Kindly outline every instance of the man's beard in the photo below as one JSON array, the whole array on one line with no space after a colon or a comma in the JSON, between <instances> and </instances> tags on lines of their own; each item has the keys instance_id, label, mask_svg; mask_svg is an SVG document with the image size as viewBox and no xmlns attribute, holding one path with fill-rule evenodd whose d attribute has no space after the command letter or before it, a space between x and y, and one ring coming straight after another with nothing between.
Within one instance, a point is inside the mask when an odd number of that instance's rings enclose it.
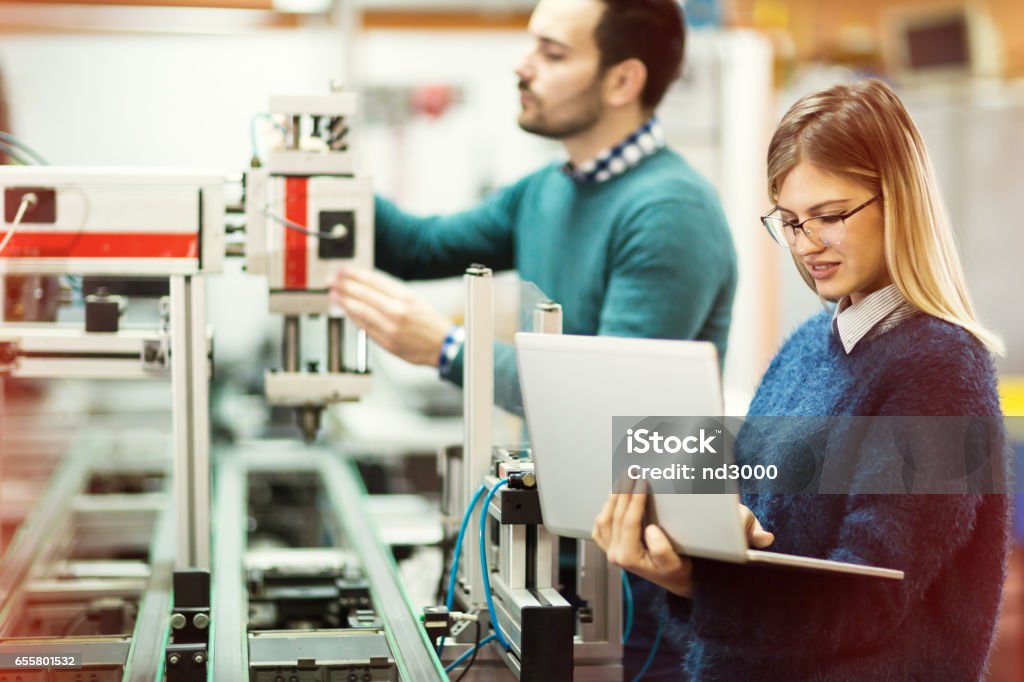
<instances>
[{"instance_id":1,"label":"man's beard","mask_svg":"<svg viewBox=\"0 0 1024 682\"><path fill-rule=\"evenodd\" d=\"M577 97L573 104L575 110L565 119L551 123L542 116L526 118L526 111L521 112L518 121L520 128L527 132L547 138L559 140L572 137L591 129L600 119L603 113L603 108L600 96L600 82L596 78L591 86ZM541 101L533 96L525 84L520 82L519 90L533 97L535 111L539 114L542 110Z\"/></svg>"}]
</instances>

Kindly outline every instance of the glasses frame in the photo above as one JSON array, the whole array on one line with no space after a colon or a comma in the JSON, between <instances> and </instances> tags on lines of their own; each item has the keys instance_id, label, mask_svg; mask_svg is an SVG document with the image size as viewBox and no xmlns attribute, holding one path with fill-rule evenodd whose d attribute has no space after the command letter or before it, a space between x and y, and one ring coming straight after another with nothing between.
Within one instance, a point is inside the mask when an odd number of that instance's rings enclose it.
<instances>
[{"instance_id":1,"label":"glasses frame","mask_svg":"<svg viewBox=\"0 0 1024 682\"><path fill-rule=\"evenodd\" d=\"M796 236L797 230L801 231L810 242L819 246L836 246L840 243L826 244L808 232L804 225L810 221L822 218L837 218L845 224L848 219L868 206L881 199L881 195L876 194L858 206L844 213L838 214L826 214L809 217L798 223L794 223L774 214L779 210L777 205L769 212L761 216L760 220L772 239L783 247L791 249L796 246L798 237ZM768 223L768 219L781 221L783 225L787 225L792 228L794 235L794 240L791 245L787 239L780 243Z\"/></svg>"}]
</instances>

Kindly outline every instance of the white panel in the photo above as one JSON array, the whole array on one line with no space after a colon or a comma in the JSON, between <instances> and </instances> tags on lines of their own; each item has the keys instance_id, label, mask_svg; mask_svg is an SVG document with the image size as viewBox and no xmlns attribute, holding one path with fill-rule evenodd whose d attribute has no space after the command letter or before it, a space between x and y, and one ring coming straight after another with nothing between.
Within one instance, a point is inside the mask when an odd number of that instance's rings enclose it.
<instances>
[{"instance_id":1,"label":"white panel","mask_svg":"<svg viewBox=\"0 0 1024 682\"><path fill-rule=\"evenodd\" d=\"M306 96L300 95L272 95L269 100L269 112L276 114L340 115L345 116L353 115L357 109L358 94L351 92L344 92L325 95Z\"/></svg>"},{"instance_id":2,"label":"white panel","mask_svg":"<svg viewBox=\"0 0 1024 682\"><path fill-rule=\"evenodd\" d=\"M293 175L300 176L337 174L342 176L355 173L355 163L353 154L346 152L271 151L268 155L267 169L275 175Z\"/></svg>"},{"instance_id":3,"label":"white panel","mask_svg":"<svg viewBox=\"0 0 1024 682\"><path fill-rule=\"evenodd\" d=\"M94 274L154 276L182 274L191 274L197 271L197 262L193 259L66 259L62 260L21 258L17 259L0 259L0 273L9 274Z\"/></svg>"}]
</instances>

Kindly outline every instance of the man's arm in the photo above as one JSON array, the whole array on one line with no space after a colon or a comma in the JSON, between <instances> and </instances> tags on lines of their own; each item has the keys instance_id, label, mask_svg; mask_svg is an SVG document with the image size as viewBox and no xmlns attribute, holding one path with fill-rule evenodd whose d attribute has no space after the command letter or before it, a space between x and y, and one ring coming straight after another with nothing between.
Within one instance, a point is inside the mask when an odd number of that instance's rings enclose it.
<instances>
[{"instance_id":1,"label":"man's arm","mask_svg":"<svg viewBox=\"0 0 1024 682\"><path fill-rule=\"evenodd\" d=\"M475 208L450 216L418 217L401 211L391 202L378 196L375 200L376 239L375 256L377 267L395 276L407 279L426 279L461 275L470 264L480 263L496 270L512 268L514 260L514 227L516 210L528 178L495 193ZM347 316L383 348L412 363L438 366L446 337L453 323L435 311L409 288L379 273L352 266L338 268L329 282L331 300L344 310Z\"/></svg>"},{"instance_id":2,"label":"man's arm","mask_svg":"<svg viewBox=\"0 0 1024 682\"><path fill-rule=\"evenodd\" d=\"M380 197L375 198L375 258L377 267L403 279L430 279L460 275L472 263L481 263L495 270L513 268L515 212L525 184L521 182L494 193L479 205L466 211L446 216L419 217L402 211L393 203Z\"/></svg>"},{"instance_id":3,"label":"man's arm","mask_svg":"<svg viewBox=\"0 0 1024 682\"><path fill-rule=\"evenodd\" d=\"M718 306L730 307L735 287L735 255L728 231L708 227L710 220L703 209L681 201L670 200L644 207L624 223L609 245L611 252L608 282L597 335L679 339L696 339ZM512 345L498 342L494 349L495 403L507 411L522 416L522 401L514 350ZM459 386L463 386L463 364L460 352L445 377ZM561 302L570 307L573 302Z\"/></svg>"}]
</instances>

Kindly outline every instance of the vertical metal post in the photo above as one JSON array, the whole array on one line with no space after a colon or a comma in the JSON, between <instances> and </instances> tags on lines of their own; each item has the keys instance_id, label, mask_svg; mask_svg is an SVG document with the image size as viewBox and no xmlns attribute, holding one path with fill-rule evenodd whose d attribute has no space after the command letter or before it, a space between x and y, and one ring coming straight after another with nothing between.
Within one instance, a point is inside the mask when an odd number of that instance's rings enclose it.
<instances>
[{"instance_id":1,"label":"vertical metal post","mask_svg":"<svg viewBox=\"0 0 1024 682\"><path fill-rule=\"evenodd\" d=\"M0 486L4 480L4 470L6 455L5 433L7 433L6 423L5 380L5 374L0 370ZM5 518L3 513L5 497L0 493L0 518ZM0 321L3 317L2 313L3 289L2 284L0 284ZM5 539L1 528L0 531L0 546L6 547ZM0 282L5 278L0 275Z\"/></svg>"},{"instance_id":2,"label":"vertical metal post","mask_svg":"<svg viewBox=\"0 0 1024 682\"><path fill-rule=\"evenodd\" d=\"M552 587L557 584L557 576L559 568L558 543L558 538L547 531L546 527L538 526L536 540L535 564L536 588L540 589ZM533 313L533 332L537 333L556 334L562 334L562 309L561 305L552 301L541 301L535 307Z\"/></svg>"},{"instance_id":3,"label":"vertical metal post","mask_svg":"<svg viewBox=\"0 0 1024 682\"><path fill-rule=\"evenodd\" d=\"M493 385L493 350L494 332L492 271L488 268L474 265L467 269L464 278L466 286L465 343L463 351L464 365L463 387L464 419L463 493L458 515L462 515L474 491L480 484L490 468L494 390ZM484 598L478 558L475 551L466 551L461 560L462 583L469 599L481 603ZM469 529L478 529L480 508L472 516Z\"/></svg>"},{"instance_id":4,"label":"vertical metal post","mask_svg":"<svg viewBox=\"0 0 1024 682\"><path fill-rule=\"evenodd\" d=\"M356 364L355 371L359 373L366 373L368 370L368 341L366 332L362 329L358 329L357 333L356 350Z\"/></svg>"},{"instance_id":5,"label":"vertical metal post","mask_svg":"<svg viewBox=\"0 0 1024 682\"><path fill-rule=\"evenodd\" d=\"M605 555L595 542L581 539L578 543L577 569L578 594L590 604L592 616L591 622L582 624L580 628L581 639L585 642L602 642L617 643L621 635L621 579L619 569L609 564Z\"/></svg>"},{"instance_id":6,"label":"vertical metal post","mask_svg":"<svg viewBox=\"0 0 1024 682\"><path fill-rule=\"evenodd\" d=\"M191 414L192 426L193 467L192 474L195 524L192 537L195 548L195 567L210 570L210 538L211 478L209 400L209 388L212 368L208 336L206 310L206 278L197 276L191 280L190 321L189 327L190 339L189 353L190 357L192 408Z\"/></svg>"},{"instance_id":7,"label":"vertical metal post","mask_svg":"<svg viewBox=\"0 0 1024 682\"><path fill-rule=\"evenodd\" d=\"M533 332L537 333L556 334L562 334L562 309L561 305L552 301L544 301L536 304L533 315Z\"/></svg>"},{"instance_id":8,"label":"vertical metal post","mask_svg":"<svg viewBox=\"0 0 1024 682\"><path fill-rule=\"evenodd\" d=\"M544 526L537 526L535 560L534 567L535 583L534 587L538 589L553 588L556 584L556 577L558 569L558 559L557 550L558 544L557 537L551 534Z\"/></svg>"},{"instance_id":9,"label":"vertical metal post","mask_svg":"<svg viewBox=\"0 0 1024 682\"><path fill-rule=\"evenodd\" d=\"M285 372L298 372L300 368L301 351L300 320L299 316L288 315L284 317L283 325L282 358L282 367Z\"/></svg>"},{"instance_id":10,"label":"vertical metal post","mask_svg":"<svg viewBox=\"0 0 1024 682\"><path fill-rule=\"evenodd\" d=\"M339 373L343 371L343 361L344 341L343 332L344 318L328 317L328 324L327 354L328 364L328 372L333 373Z\"/></svg>"},{"instance_id":11,"label":"vertical metal post","mask_svg":"<svg viewBox=\"0 0 1024 682\"><path fill-rule=\"evenodd\" d=\"M289 149L295 150L299 150L301 146L302 118L300 115L293 115L291 119L291 125L289 129L290 136L289 145Z\"/></svg>"},{"instance_id":12,"label":"vertical metal post","mask_svg":"<svg viewBox=\"0 0 1024 682\"><path fill-rule=\"evenodd\" d=\"M170 277L171 308L170 312L173 445L173 466L172 473L177 530L176 568L210 569L210 475L208 389L210 367L208 357L205 304L205 282L200 278L179 275Z\"/></svg>"},{"instance_id":13,"label":"vertical metal post","mask_svg":"<svg viewBox=\"0 0 1024 682\"><path fill-rule=\"evenodd\" d=\"M248 470L243 452L229 452L218 460L218 483L215 501L218 537L214 550L217 561L214 568L213 583L216 587L211 603L214 617L212 634L213 662L212 680L245 679L248 675L248 643L247 639L248 605L246 584L240 578L246 546L246 530L237 521L247 516L247 490Z\"/></svg>"},{"instance_id":14,"label":"vertical metal post","mask_svg":"<svg viewBox=\"0 0 1024 682\"><path fill-rule=\"evenodd\" d=\"M509 589L523 589L534 586L527 584L527 526L519 524L508 524L500 526L500 533L499 574Z\"/></svg>"}]
</instances>

